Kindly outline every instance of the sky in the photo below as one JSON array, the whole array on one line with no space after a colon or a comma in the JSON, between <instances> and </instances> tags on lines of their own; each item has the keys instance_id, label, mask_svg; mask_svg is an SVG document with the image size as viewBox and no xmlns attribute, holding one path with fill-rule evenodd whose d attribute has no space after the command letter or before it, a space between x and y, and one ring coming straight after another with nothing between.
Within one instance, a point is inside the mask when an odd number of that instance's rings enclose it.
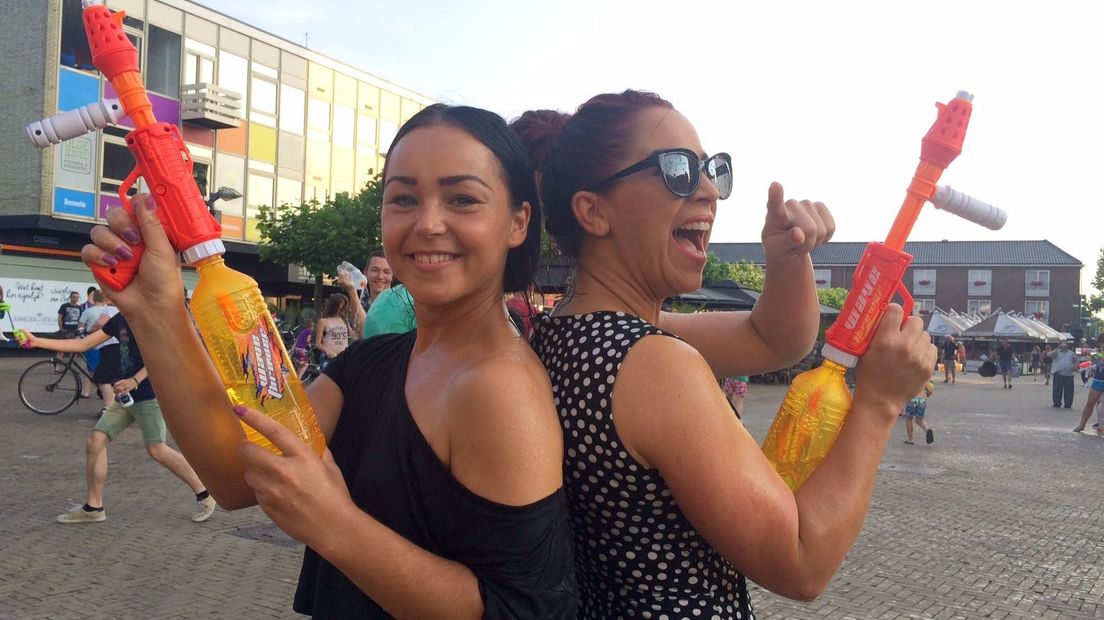
<instances>
[{"instance_id":1,"label":"sky","mask_svg":"<svg viewBox=\"0 0 1104 620\"><path fill-rule=\"evenodd\" d=\"M1006 210L1009 220L1003 230L991 231L926 205L909 239L916 240L1049 240L1084 263L1081 292L1088 294L1104 242L1104 209L1098 184L1104 168L1104 31L1104 4L1092 0L1036 2L1015 0L827 1L765 0L703 3L645 0L471 1L439 0L199 0L203 5L441 102L485 107L510 119L531 108L552 108L570 112L592 95L632 88L655 91L670 101L695 125L706 152L728 151L736 174L733 196L720 204L711 242L758 241L769 182L781 181L788 197L823 201L833 212L839 241L884 241L920 155L920 141L936 118L935 101L948 102L960 89L974 94L974 109L962 153L940 181Z\"/></svg>"}]
</instances>

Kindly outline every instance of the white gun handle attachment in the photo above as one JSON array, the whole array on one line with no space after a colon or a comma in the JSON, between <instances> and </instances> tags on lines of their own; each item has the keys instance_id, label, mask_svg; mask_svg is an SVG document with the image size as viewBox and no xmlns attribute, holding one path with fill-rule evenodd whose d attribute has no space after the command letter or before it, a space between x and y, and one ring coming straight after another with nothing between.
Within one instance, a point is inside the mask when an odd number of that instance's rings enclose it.
<instances>
[{"instance_id":1,"label":"white gun handle attachment","mask_svg":"<svg viewBox=\"0 0 1104 620\"><path fill-rule=\"evenodd\" d=\"M993 230L999 230L1005 225L1007 218L1006 212L1001 209L988 204L974 198L949 186L939 186L931 201L936 208L950 212L972 222Z\"/></svg>"},{"instance_id":2,"label":"white gun handle attachment","mask_svg":"<svg viewBox=\"0 0 1104 620\"><path fill-rule=\"evenodd\" d=\"M126 114L118 99L106 99L27 125L26 132L28 141L38 147L43 148L115 124Z\"/></svg>"}]
</instances>

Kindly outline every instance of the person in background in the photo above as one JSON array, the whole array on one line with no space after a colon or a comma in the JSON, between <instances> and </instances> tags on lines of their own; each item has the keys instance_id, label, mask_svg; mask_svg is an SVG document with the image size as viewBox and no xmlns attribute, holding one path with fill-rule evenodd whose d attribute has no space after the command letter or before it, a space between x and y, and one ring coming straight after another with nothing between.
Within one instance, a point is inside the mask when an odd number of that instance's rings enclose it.
<instances>
[{"instance_id":1,"label":"person in background","mask_svg":"<svg viewBox=\"0 0 1104 620\"><path fill-rule=\"evenodd\" d=\"M737 416L742 418L744 410L744 405L748 391L748 376L726 377L722 382L722 390L726 396Z\"/></svg>"},{"instance_id":2,"label":"person in background","mask_svg":"<svg viewBox=\"0 0 1104 620\"><path fill-rule=\"evenodd\" d=\"M1042 372L1045 378L1045 385L1050 385L1051 380L1053 359L1052 350L1050 344L1045 344L1041 354L1040 361Z\"/></svg>"},{"instance_id":3,"label":"person in background","mask_svg":"<svg viewBox=\"0 0 1104 620\"><path fill-rule=\"evenodd\" d=\"M85 301L80 304L82 312L86 310L94 305L93 292L99 290L94 286L89 286L86 291L86 297Z\"/></svg>"},{"instance_id":4,"label":"person in background","mask_svg":"<svg viewBox=\"0 0 1104 620\"><path fill-rule=\"evenodd\" d=\"M368 280L363 290L358 291L346 275L342 274L337 281L337 285L344 290L350 300L359 299L359 304L350 304L347 313L347 319L354 339L361 337L365 324L367 312L380 295L391 288L393 280L393 272L387 259L381 249L371 252L368 262L363 269L363 274Z\"/></svg>"},{"instance_id":5,"label":"person in background","mask_svg":"<svg viewBox=\"0 0 1104 620\"><path fill-rule=\"evenodd\" d=\"M1029 371L1033 378L1033 381L1037 381L1037 376L1041 371L1041 348L1036 344L1032 349L1030 353Z\"/></svg>"},{"instance_id":6,"label":"person in background","mask_svg":"<svg viewBox=\"0 0 1104 620\"><path fill-rule=\"evenodd\" d=\"M320 365L323 369L330 361L347 348L350 342L350 329L345 317L346 310L350 299L341 293L335 293L327 299L323 309L322 316L316 323L313 334L314 345L321 353Z\"/></svg>"},{"instance_id":7,"label":"person in background","mask_svg":"<svg viewBox=\"0 0 1104 620\"><path fill-rule=\"evenodd\" d=\"M948 334L944 337L941 349L945 376L944 383L954 383L956 378L956 364L958 356L958 348L953 335Z\"/></svg>"},{"instance_id":8,"label":"person in background","mask_svg":"<svg viewBox=\"0 0 1104 620\"><path fill-rule=\"evenodd\" d=\"M1079 423L1073 432L1079 432L1083 431L1095 408L1101 400L1101 396L1104 392L1104 333L1097 335L1095 352L1089 354L1091 365L1086 371L1091 378L1087 400L1082 412L1082 416Z\"/></svg>"},{"instance_id":9,"label":"person in background","mask_svg":"<svg viewBox=\"0 0 1104 620\"><path fill-rule=\"evenodd\" d=\"M934 441L934 435L932 430L925 421L926 407L928 398L934 393L934 384L929 381L920 392L906 403L903 415L905 419L906 431L906 438L904 444L914 445L913 436L913 429L914 423L925 431L925 442L931 445Z\"/></svg>"},{"instance_id":10,"label":"person in background","mask_svg":"<svg viewBox=\"0 0 1104 620\"><path fill-rule=\"evenodd\" d=\"M108 519L103 500L108 468L107 447L112 440L135 421L139 422L147 455L183 481L195 495L197 510L191 517L192 522L203 522L210 518L216 507L216 503L183 455L166 444L167 430L146 369L141 352L126 320L121 314L117 314L96 331L82 339L58 339L38 338L28 333L28 346L61 352L81 353L112 338L117 339L120 356L110 381L110 392L116 397L100 417L86 442L86 502L58 516L57 521L64 524L75 524L102 522ZM121 404L127 396L133 401L130 405ZM109 364L102 363L101 369Z\"/></svg>"},{"instance_id":11,"label":"person in background","mask_svg":"<svg viewBox=\"0 0 1104 620\"><path fill-rule=\"evenodd\" d=\"M291 351L291 357L296 366L296 374L301 377L303 372L310 363L310 350L312 341L313 329L315 323L312 312L309 316L304 313L303 324L297 336Z\"/></svg>"},{"instance_id":12,"label":"person in background","mask_svg":"<svg viewBox=\"0 0 1104 620\"><path fill-rule=\"evenodd\" d=\"M362 337L367 338L382 334L396 334L408 332L417 327L414 300L406 286L401 284L385 290L376 297L365 318Z\"/></svg>"},{"instance_id":13,"label":"person in background","mask_svg":"<svg viewBox=\"0 0 1104 620\"><path fill-rule=\"evenodd\" d=\"M1057 349L1048 354L1052 361L1050 367L1052 378L1052 406L1056 408L1063 406L1068 409L1072 408L1074 396L1074 375L1078 363L1076 354L1071 350L1066 342L1061 342Z\"/></svg>"},{"instance_id":14,"label":"person in background","mask_svg":"<svg viewBox=\"0 0 1104 620\"><path fill-rule=\"evenodd\" d=\"M1010 389L1012 388L1012 367L1015 360L1015 356L1010 344L1007 340L1000 339L997 350L997 356L999 363L1000 372L1004 383L1003 387Z\"/></svg>"},{"instance_id":15,"label":"person in background","mask_svg":"<svg viewBox=\"0 0 1104 620\"><path fill-rule=\"evenodd\" d=\"M79 332L79 318L83 309L79 303L80 296L78 291L72 291L69 295L68 301L60 305L57 314L57 320L59 331L69 338L76 338Z\"/></svg>"},{"instance_id":16,"label":"person in background","mask_svg":"<svg viewBox=\"0 0 1104 620\"><path fill-rule=\"evenodd\" d=\"M97 385L103 404L101 415L114 403L114 392L111 385L111 378L118 374L117 366L119 362L118 340L112 337L86 350L84 354L89 367L93 374L93 382ZM116 307L107 305L104 293L94 288L90 294L93 305L82 312L80 319L81 328L86 337L100 330L107 320L119 313ZM101 363L105 365L104 371L99 370Z\"/></svg>"}]
</instances>

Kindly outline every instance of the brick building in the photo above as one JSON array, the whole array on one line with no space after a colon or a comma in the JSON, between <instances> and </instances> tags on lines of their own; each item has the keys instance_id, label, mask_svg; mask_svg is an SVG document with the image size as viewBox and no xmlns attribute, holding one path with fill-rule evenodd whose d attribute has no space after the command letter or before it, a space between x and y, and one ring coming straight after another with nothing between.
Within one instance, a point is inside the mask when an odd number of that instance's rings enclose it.
<instances>
[{"instance_id":1,"label":"brick building","mask_svg":"<svg viewBox=\"0 0 1104 620\"><path fill-rule=\"evenodd\" d=\"M1080 279L1083 263L1045 239L1025 241L967 241L907 242L905 250L915 258L905 277L905 284L915 300L914 312L929 312L935 309L988 313L1000 309L1008 312L1017 311L1040 319L1060 331L1068 331L1079 337L1082 329ZM818 287L850 288L852 275L866 246L865 242L831 242L813 250L814 277ZM712 243L709 248L721 259L733 263L743 260L762 266L764 262L763 245L756 243Z\"/></svg>"}]
</instances>

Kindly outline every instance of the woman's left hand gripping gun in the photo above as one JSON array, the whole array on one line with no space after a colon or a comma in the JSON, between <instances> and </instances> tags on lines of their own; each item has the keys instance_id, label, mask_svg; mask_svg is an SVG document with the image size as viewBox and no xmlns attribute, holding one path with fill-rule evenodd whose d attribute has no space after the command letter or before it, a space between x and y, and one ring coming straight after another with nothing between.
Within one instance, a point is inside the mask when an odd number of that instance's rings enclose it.
<instances>
[{"instance_id":1,"label":"woman's left hand gripping gun","mask_svg":"<svg viewBox=\"0 0 1104 620\"><path fill-rule=\"evenodd\" d=\"M124 116L129 116L135 127L126 137L126 142L137 163L120 188L119 195L124 209L134 217L127 194L139 177L143 177L158 208L157 213L172 245L189 262L190 250L206 246L208 254L222 252L221 227L211 215L193 177L193 161L177 126L166 122L157 122L139 72L137 50L123 30L124 12L112 13L97 0L82 0L84 22L94 65L108 78L119 97L95 103L29 125L26 131L29 142L42 148L115 123ZM122 289L135 277L145 245L132 246L134 258L110 267L92 266L98 278L116 290Z\"/></svg>"}]
</instances>

